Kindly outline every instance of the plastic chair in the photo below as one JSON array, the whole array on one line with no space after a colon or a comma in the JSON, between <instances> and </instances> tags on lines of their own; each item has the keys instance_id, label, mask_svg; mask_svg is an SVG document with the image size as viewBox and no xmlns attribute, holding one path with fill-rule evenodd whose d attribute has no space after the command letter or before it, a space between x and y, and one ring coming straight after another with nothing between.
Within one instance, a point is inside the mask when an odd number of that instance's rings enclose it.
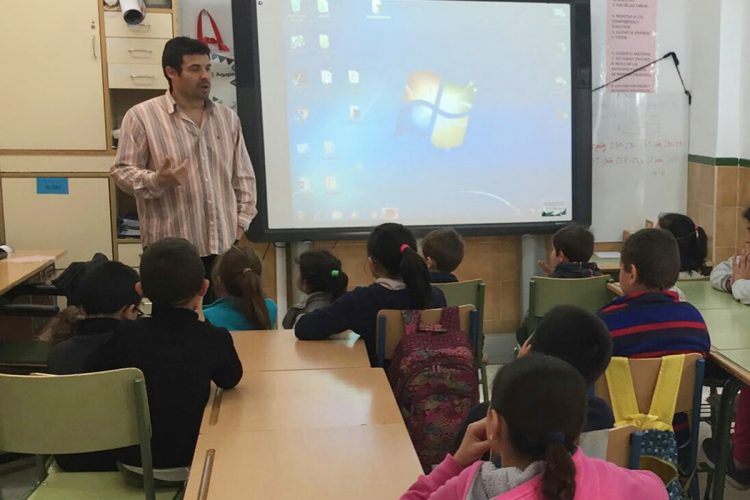
<instances>
[{"instance_id":1,"label":"plastic chair","mask_svg":"<svg viewBox=\"0 0 750 500\"><path fill-rule=\"evenodd\" d=\"M91 500L105 498L113 500L138 499L155 500L157 496L155 492L150 442L151 428L145 381L142 372L135 367L87 374L53 376L0 375L0 449L11 452L43 455L91 452L140 445L143 473L143 489L128 484L120 472L67 473L51 471L28 498L32 500L65 499ZM158 498L172 498L177 490L164 490L159 492Z\"/></svg>"},{"instance_id":2,"label":"plastic chair","mask_svg":"<svg viewBox=\"0 0 750 500\"><path fill-rule=\"evenodd\" d=\"M0 340L0 368L18 371L30 372L47 366L47 360L50 344L45 341L32 339L34 340Z\"/></svg>"},{"instance_id":3,"label":"plastic chair","mask_svg":"<svg viewBox=\"0 0 750 500\"><path fill-rule=\"evenodd\" d=\"M605 275L588 278L565 278L533 277L530 281L530 292L529 310L530 316L540 318L555 306L564 304L575 305L592 312L596 312L612 300L612 294L607 288L610 277Z\"/></svg>"},{"instance_id":4,"label":"plastic chair","mask_svg":"<svg viewBox=\"0 0 750 500\"><path fill-rule=\"evenodd\" d=\"M476 354L476 363L480 371L480 383L482 384L483 400L488 402L489 398L488 382L486 369L487 365L487 360L484 354L484 336L483 329L485 286L483 280L479 279L449 283L435 283L431 285L440 289L445 295L447 306L458 306L470 304L475 306L477 312L478 320Z\"/></svg>"},{"instance_id":5,"label":"plastic chair","mask_svg":"<svg viewBox=\"0 0 750 500\"><path fill-rule=\"evenodd\" d=\"M689 472L686 489L694 500L699 500L699 485L696 472L697 464L701 400L705 366L705 361L699 353L685 354L685 361L674 413L688 413L690 428L690 448L688 468ZM629 359L629 363L638 405L640 411L647 413L653 396L661 365L661 358L643 358L641 359ZM595 384L595 394L611 405L608 387L605 376L601 376Z\"/></svg>"},{"instance_id":6,"label":"plastic chair","mask_svg":"<svg viewBox=\"0 0 750 500\"><path fill-rule=\"evenodd\" d=\"M385 359L391 360L396 347L404 334L404 327L402 315L400 310L380 310L377 316L376 347L376 351L378 366L385 367ZM477 343L478 315L474 305L461 305L459 309L460 324L461 330L469 335L470 341L476 353ZM421 322L425 324L434 324L439 322L442 309L422 310Z\"/></svg>"}]
</instances>

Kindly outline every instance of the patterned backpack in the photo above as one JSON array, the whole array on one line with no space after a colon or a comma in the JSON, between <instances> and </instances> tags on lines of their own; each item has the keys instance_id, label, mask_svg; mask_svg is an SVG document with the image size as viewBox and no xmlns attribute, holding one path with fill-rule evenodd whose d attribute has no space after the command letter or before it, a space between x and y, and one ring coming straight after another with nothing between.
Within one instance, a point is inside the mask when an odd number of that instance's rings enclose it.
<instances>
[{"instance_id":1,"label":"patterned backpack","mask_svg":"<svg viewBox=\"0 0 750 500\"><path fill-rule=\"evenodd\" d=\"M679 479L677 443L672 424L685 358L685 354L662 356L659 373L648 414L639 412L628 359L621 357L613 357L605 373L609 391L616 426L633 425L643 432L641 448L640 468L654 472L662 479L666 487L670 500L678 500L684 498L682 486Z\"/></svg>"},{"instance_id":2,"label":"patterned backpack","mask_svg":"<svg viewBox=\"0 0 750 500\"><path fill-rule=\"evenodd\" d=\"M468 336L461 331L458 307L442 308L440 323L428 325L420 323L421 311L402 311L405 331L404 336L396 347L388 372L388 377L412 441L424 470L443 460L458 432L465 415L478 403L478 379L473 349Z\"/></svg>"}]
</instances>

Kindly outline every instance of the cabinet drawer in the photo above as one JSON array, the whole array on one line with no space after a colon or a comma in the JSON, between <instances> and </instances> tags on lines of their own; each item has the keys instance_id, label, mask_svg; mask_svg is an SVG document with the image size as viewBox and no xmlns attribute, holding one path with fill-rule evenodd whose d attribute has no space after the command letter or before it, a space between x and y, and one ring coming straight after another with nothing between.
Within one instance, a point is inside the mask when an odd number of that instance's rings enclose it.
<instances>
[{"instance_id":1,"label":"cabinet drawer","mask_svg":"<svg viewBox=\"0 0 750 500\"><path fill-rule=\"evenodd\" d=\"M109 88L132 89L138 88L151 89L168 89L168 83L166 78L163 73L161 65L149 64L108 64Z\"/></svg>"},{"instance_id":2,"label":"cabinet drawer","mask_svg":"<svg viewBox=\"0 0 750 500\"><path fill-rule=\"evenodd\" d=\"M138 268L140 265L140 260L143 249L141 243L129 243L121 244L123 243L117 245L118 251L118 261L131 267Z\"/></svg>"},{"instance_id":3,"label":"cabinet drawer","mask_svg":"<svg viewBox=\"0 0 750 500\"><path fill-rule=\"evenodd\" d=\"M106 39L107 55L107 60L109 64L156 64L161 65L161 59L164 47L168 39L138 38L117 38L109 37Z\"/></svg>"},{"instance_id":4,"label":"cabinet drawer","mask_svg":"<svg viewBox=\"0 0 750 500\"><path fill-rule=\"evenodd\" d=\"M167 13L148 13L142 23L137 25L129 25L123 20L121 11L104 12L105 22L105 36L110 37L162 38L168 39L173 37L172 20L172 15Z\"/></svg>"}]
</instances>

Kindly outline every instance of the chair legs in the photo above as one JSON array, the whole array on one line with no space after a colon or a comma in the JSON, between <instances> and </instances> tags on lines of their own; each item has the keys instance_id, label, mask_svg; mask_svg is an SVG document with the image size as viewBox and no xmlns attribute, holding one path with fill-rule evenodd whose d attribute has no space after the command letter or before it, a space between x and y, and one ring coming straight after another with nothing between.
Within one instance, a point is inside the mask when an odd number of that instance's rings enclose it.
<instances>
[{"instance_id":1,"label":"chair legs","mask_svg":"<svg viewBox=\"0 0 750 500\"><path fill-rule=\"evenodd\" d=\"M483 362L480 366L481 380L480 378L482 389L483 401L489 401L489 382L487 376L487 365Z\"/></svg>"}]
</instances>

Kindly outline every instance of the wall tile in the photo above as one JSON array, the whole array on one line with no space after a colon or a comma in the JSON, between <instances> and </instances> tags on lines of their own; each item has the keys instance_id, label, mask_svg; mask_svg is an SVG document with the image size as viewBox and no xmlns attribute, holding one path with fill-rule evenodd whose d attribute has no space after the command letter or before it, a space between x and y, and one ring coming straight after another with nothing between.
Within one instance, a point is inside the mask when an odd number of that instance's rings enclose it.
<instances>
[{"instance_id":1,"label":"wall tile","mask_svg":"<svg viewBox=\"0 0 750 500\"><path fill-rule=\"evenodd\" d=\"M735 247L716 247L714 255L712 261L715 265L729 258L730 256L735 255L736 251Z\"/></svg>"},{"instance_id":2,"label":"wall tile","mask_svg":"<svg viewBox=\"0 0 750 500\"><path fill-rule=\"evenodd\" d=\"M731 207L720 207L716 209L716 227L714 239L715 246L720 247L736 247L737 225L737 209L735 205Z\"/></svg>"},{"instance_id":3,"label":"wall tile","mask_svg":"<svg viewBox=\"0 0 750 500\"><path fill-rule=\"evenodd\" d=\"M709 165L700 165L699 170L698 179L699 183L698 192L698 199L699 203L711 205L715 204L715 171L717 167Z\"/></svg>"},{"instance_id":4,"label":"wall tile","mask_svg":"<svg viewBox=\"0 0 750 500\"><path fill-rule=\"evenodd\" d=\"M738 190L738 206L743 207L750 207L750 168L746 167L739 167Z\"/></svg>"},{"instance_id":5,"label":"wall tile","mask_svg":"<svg viewBox=\"0 0 750 500\"><path fill-rule=\"evenodd\" d=\"M716 168L716 207L736 207L737 203L738 195L739 167L722 166Z\"/></svg>"},{"instance_id":6,"label":"wall tile","mask_svg":"<svg viewBox=\"0 0 750 500\"><path fill-rule=\"evenodd\" d=\"M688 204L692 203L699 204L699 191L700 185L699 181L701 164L689 162L688 165Z\"/></svg>"}]
</instances>

